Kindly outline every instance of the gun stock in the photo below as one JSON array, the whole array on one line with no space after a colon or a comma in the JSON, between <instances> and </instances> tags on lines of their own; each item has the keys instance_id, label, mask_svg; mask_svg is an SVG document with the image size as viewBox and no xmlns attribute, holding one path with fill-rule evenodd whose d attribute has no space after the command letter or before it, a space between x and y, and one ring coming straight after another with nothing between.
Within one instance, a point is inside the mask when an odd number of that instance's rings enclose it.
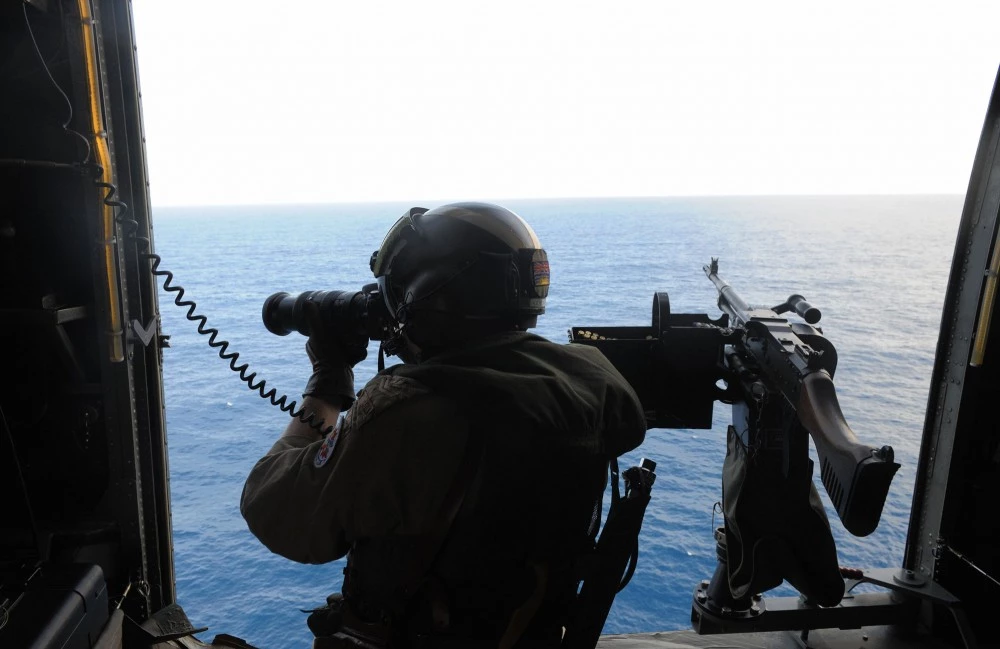
<instances>
[{"instance_id":1,"label":"gun stock","mask_svg":"<svg viewBox=\"0 0 1000 649\"><path fill-rule=\"evenodd\" d=\"M895 463L891 447L874 448L860 443L843 416L831 377L823 370L810 373L802 381L797 414L800 421L813 438L820 460L822 481L841 520L847 530L857 536L865 536L876 530L892 478L900 465Z\"/></svg>"}]
</instances>

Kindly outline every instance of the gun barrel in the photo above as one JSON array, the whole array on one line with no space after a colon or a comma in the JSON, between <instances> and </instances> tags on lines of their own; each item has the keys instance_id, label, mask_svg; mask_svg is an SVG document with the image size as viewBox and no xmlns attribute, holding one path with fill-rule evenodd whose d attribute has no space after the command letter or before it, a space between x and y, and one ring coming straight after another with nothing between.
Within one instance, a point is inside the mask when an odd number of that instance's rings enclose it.
<instances>
[{"instance_id":1,"label":"gun barrel","mask_svg":"<svg viewBox=\"0 0 1000 649\"><path fill-rule=\"evenodd\" d=\"M730 312L730 316L741 321L745 321L751 308L725 280L718 275L718 260L713 258L711 265L704 266L703 269L706 275L713 283L716 287L719 293L719 306L725 311Z\"/></svg>"}]
</instances>

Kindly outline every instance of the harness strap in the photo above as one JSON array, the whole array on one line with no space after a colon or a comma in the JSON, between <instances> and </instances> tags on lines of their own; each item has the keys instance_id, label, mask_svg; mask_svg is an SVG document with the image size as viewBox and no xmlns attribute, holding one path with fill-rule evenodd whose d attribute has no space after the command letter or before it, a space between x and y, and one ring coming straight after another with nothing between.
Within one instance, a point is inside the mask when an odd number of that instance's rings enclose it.
<instances>
[{"instance_id":1,"label":"harness strap","mask_svg":"<svg viewBox=\"0 0 1000 649\"><path fill-rule=\"evenodd\" d=\"M532 563L531 566L534 570L536 581L535 589L526 601L514 611L506 630L500 640L498 649L512 649L528 627L540 608L547 590L549 567L545 564Z\"/></svg>"},{"instance_id":2,"label":"harness strap","mask_svg":"<svg viewBox=\"0 0 1000 649\"><path fill-rule=\"evenodd\" d=\"M588 574L584 578L562 642L562 649L592 649L596 646L616 594L621 590L631 577L638 551L638 539L645 510L650 500L652 486L655 480L655 463L643 459L641 466L632 467L624 472L626 488L622 498L618 485L618 467L616 459L611 461L612 487L612 501L604 527L601 531Z\"/></svg>"},{"instance_id":3,"label":"harness strap","mask_svg":"<svg viewBox=\"0 0 1000 649\"><path fill-rule=\"evenodd\" d=\"M486 446L481 434L470 430L457 472L427 532L417 539L411 558L407 563L397 591L396 603L391 614L405 616L414 601L414 597L421 588L429 585L432 625L439 630L448 628L450 621L447 600L438 584L429 579L431 568L439 555L453 523L478 472Z\"/></svg>"},{"instance_id":4,"label":"harness strap","mask_svg":"<svg viewBox=\"0 0 1000 649\"><path fill-rule=\"evenodd\" d=\"M470 430L456 475L439 508L427 533L416 539L414 551L404 570L403 578L397 590L398 596L392 610L384 612L391 616L379 622L365 622L356 613L350 586L350 570L345 570L344 592L347 597L343 607L343 624L334 637L343 640L348 637L359 647L391 647L395 635L405 628L396 626L401 617L404 621L417 592L426 585L431 606L432 624L436 630L446 629L450 622L446 598L430 572L470 487L478 472L485 446L482 435Z\"/></svg>"},{"instance_id":5,"label":"harness strap","mask_svg":"<svg viewBox=\"0 0 1000 649\"><path fill-rule=\"evenodd\" d=\"M426 578L440 551L469 489L477 474L485 448L483 436L470 429L458 471L426 535L421 535L398 590L404 599L409 600L415 594Z\"/></svg>"}]
</instances>

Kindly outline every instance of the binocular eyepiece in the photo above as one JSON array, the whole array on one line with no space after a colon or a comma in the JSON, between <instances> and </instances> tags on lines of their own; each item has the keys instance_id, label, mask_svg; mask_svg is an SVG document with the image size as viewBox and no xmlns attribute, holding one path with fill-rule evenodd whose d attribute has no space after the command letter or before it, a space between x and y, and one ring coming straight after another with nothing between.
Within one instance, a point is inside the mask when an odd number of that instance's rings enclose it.
<instances>
[{"instance_id":1,"label":"binocular eyepiece","mask_svg":"<svg viewBox=\"0 0 1000 649\"><path fill-rule=\"evenodd\" d=\"M310 335L309 326L304 306L308 301L317 304L322 324L347 344L355 343L361 340L383 340L389 336L393 322L376 284L371 284L356 292L333 290L313 290L294 295L284 292L274 293L264 301L262 312L263 323L269 332L283 336L295 331L306 336Z\"/></svg>"}]
</instances>

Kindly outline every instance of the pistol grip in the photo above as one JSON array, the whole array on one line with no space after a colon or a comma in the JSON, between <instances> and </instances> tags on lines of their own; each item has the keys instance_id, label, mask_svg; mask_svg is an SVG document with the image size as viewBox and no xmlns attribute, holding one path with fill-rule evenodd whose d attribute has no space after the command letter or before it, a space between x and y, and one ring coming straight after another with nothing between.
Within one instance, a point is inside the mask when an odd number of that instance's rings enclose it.
<instances>
[{"instance_id":1,"label":"pistol grip","mask_svg":"<svg viewBox=\"0 0 1000 649\"><path fill-rule=\"evenodd\" d=\"M800 420L815 442L821 465L821 479L842 522L847 530L857 536L866 536L877 528L892 478L900 465L894 462L892 447L886 446L878 449L860 443L843 416L832 380L825 369L808 374L803 380L797 412Z\"/></svg>"}]
</instances>

